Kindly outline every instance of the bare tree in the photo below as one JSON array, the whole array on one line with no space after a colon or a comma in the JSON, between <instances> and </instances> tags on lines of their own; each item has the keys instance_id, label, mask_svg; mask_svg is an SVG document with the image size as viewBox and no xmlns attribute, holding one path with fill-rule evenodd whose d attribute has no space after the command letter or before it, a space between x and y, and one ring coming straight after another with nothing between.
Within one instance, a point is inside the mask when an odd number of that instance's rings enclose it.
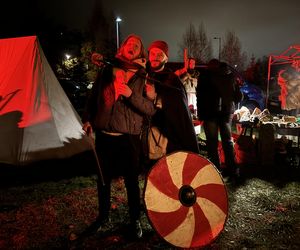
<instances>
[{"instance_id":1,"label":"bare tree","mask_svg":"<svg viewBox=\"0 0 300 250\"><path fill-rule=\"evenodd\" d=\"M95 7L93 8L93 12L89 24L89 32L90 40L94 42L95 50L102 54L106 56L111 56L115 54L116 50L116 43L115 20L114 13L112 12L107 15L104 10L103 6L102 1L95 1Z\"/></svg>"},{"instance_id":2,"label":"bare tree","mask_svg":"<svg viewBox=\"0 0 300 250\"><path fill-rule=\"evenodd\" d=\"M206 62L211 59L212 55L212 44L211 39L208 40L207 36L203 23L201 23L198 27L198 34L197 32L198 40L198 48L196 56L197 61L200 62Z\"/></svg>"},{"instance_id":3,"label":"bare tree","mask_svg":"<svg viewBox=\"0 0 300 250\"><path fill-rule=\"evenodd\" d=\"M201 23L198 27L197 32L195 26L191 23L190 23L182 38L182 41L180 45L179 44L180 49L178 52L179 56L183 57L183 52L185 48L187 48L189 57L193 57L195 58L197 62L201 63L206 62L211 58L212 50L211 40L208 39L206 33L203 23Z\"/></svg>"},{"instance_id":4,"label":"bare tree","mask_svg":"<svg viewBox=\"0 0 300 250\"><path fill-rule=\"evenodd\" d=\"M235 67L239 70L243 70L244 69L247 58L246 53L242 51L241 47L241 43L239 39L233 31L227 31L225 37L225 38L221 52L221 60L224 61L230 65Z\"/></svg>"},{"instance_id":5,"label":"bare tree","mask_svg":"<svg viewBox=\"0 0 300 250\"><path fill-rule=\"evenodd\" d=\"M97 52L109 58L113 56L116 52L116 43L115 20L114 13L112 12L107 15L104 10L103 6L102 1L95 1L95 3L91 17L89 21L88 32L87 31L86 41L83 42L81 48L81 57L80 59L83 63L85 67L85 75L89 81L94 81L98 71L98 67L91 63L91 56L93 52Z\"/></svg>"},{"instance_id":6,"label":"bare tree","mask_svg":"<svg viewBox=\"0 0 300 250\"><path fill-rule=\"evenodd\" d=\"M195 27L191 22L182 37L182 41L179 45L180 49L178 52L178 55L183 58L183 55L184 49L187 49L188 55L189 57L193 57L197 59L196 57L198 52L198 40L196 31Z\"/></svg>"}]
</instances>

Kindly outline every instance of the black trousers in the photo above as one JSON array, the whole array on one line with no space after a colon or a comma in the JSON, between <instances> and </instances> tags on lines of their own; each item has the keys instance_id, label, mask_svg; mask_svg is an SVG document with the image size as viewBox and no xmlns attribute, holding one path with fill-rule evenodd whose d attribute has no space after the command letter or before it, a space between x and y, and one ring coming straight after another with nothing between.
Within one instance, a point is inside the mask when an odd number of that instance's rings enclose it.
<instances>
[{"instance_id":1,"label":"black trousers","mask_svg":"<svg viewBox=\"0 0 300 250\"><path fill-rule=\"evenodd\" d=\"M217 168L220 169L220 161L218 151L218 136L220 132L220 134L225 157L225 164L228 169L230 174L233 174L236 168L234 150L232 138L231 133L231 121L228 122L216 119L215 121L204 121L203 124L204 132L205 130L207 149L208 153L208 157Z\"/></svg>"},{"instance_id":2,"label":"black trousers","mask_svg":"<svg viewBox=\"0 0 300 250\"><path fill-rule=\"evenodd\" d=\"M139 166L140 146L139 135L130 135L126 134L117 136L107 134L100 131L96 131L96 149L98 156L104 179L105 185L102 184L99 178L97 183L99 207L99 218L104 219L108 217L111 204L110 198L111 192L111 182L113 178L123 176L128 198L129 213L131 221L134 221L140 218L140 193L138 177L140 171Z\"/></svg>"}]
</instances>

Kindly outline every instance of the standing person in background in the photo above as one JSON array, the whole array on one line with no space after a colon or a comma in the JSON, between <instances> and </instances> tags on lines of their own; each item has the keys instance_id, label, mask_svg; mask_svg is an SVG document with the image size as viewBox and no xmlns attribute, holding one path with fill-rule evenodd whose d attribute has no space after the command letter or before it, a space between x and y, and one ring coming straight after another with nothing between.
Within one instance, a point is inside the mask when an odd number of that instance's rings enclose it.
<instances>
[{"instance_id":1,"label":"standing person in background","mask_svg":"<svg viewBox=\"0 0 300 250\"><path fill-rule=\"evenodd\" d=\"M155 126L159 127L161 132L168 138L167 154L176 151L190 151L198 154L199 152L198 144L192 120L191 114L188 107L186 92L182 83L176 74L172 71L166 68L165 65L168 60L168 44L163 41L159 40L151 43L148 49L149 57L148 55L149 65L149 78L153 80L152 84L154 85L157 95L156 100L156 104L158 108L157 113L152 118L152 122Z\"/></svg>"},{"instance_id":2,"label":"standing person in background","mask_svg":"<svg viewBox=\"0 0 300 250\"><path fill-rule=\"evenodd\" d=\"M175 71L175 72L179 77L183 83L184 86L186 91L188 100L188 104L192 109L196 109L197 107L196 90L198 81L199 73L195 68L196 64L196 60L193 58L188 58L186 63L187 67L185 67L182 69Z\"/></svg>"},{"instance_id":3,"label":"standing person in background","mask_svg":"<svg viewBox=\"0 0 300 250\"><path fill-rule=\"evenodd\" d=\"M221 171L218 150L218 135L220 130L222 145L224 151L226 168L229 172L222 172L223 176L229 175L230 178L236 179L239 173L235 161L233 143L231 133L231 125L234 109L234 105L242 99L242 94L235 81L233 74L229 69L226 63L222 63L216 59L212 59L208 64L208 68L205 73L201 74L199 80L197 90L197 110L199 119L203 122L203 126L206 137L206 141L208 154L208 157L217 168Z\"/></svg>"},{"instance_id":4,"label":"standing person in background","mask_svg":"<svg viewBox=\"0 0 300 250\"><path fill-rule=\"evenodd\" d=\"M125 185L127 192L130 221L130 228L129 232L133 232L135 237L142 238L142 228L139 220L140 216L140 193L138 177L140 171L139 167L140 145L139 137L141 130L144 115L152 116L156 110L152 100L144 96L145 79L146 73L145 67L146 63L145 52L140 36L130 34L120 47L115 57L110 64L103 66L92 89L91 94L88 100L86 111L83 117L83 128L88 134L94 131L96 138L96 148L103 174L105 185L102 184L99 179L97 184L98 190L99 212L97 220L86 230L85 234L90 234L98 230L103 224L107 223L109 217L110 203L111 182L114 177L123 176Z\"/></svg>"}]
</instances>

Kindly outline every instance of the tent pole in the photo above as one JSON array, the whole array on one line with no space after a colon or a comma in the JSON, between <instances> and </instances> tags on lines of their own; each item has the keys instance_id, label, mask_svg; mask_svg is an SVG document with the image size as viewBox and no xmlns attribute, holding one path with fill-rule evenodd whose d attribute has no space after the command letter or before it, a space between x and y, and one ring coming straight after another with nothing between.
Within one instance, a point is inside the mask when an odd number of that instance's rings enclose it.
<instances>
[{"instance_id":1,"label":"tent pole","mask_svg":"<svg viewBox=\"0 0 300 250\"><path fill-rule=\"evenodd\" d=\"M268 107L269 91L270 78L270 74L272 61L272 55L269 56L268 69L268 73L267 82L266 97L266 102L265 104L267 109Z\"/></svg>"}]
</instances>

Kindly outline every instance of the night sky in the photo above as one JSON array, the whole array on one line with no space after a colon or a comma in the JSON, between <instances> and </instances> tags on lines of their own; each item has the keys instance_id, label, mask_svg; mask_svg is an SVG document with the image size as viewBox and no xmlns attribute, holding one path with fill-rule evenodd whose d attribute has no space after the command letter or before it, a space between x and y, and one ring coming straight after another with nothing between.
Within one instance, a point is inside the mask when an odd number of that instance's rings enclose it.
<instances>
[{"instance_id":1,"label":"night sky","mask_svg":"<svg viewBox=\"0 0 300 250\"><path fill-rule=\"evenodd\" d=\"M208 38L219 37L224 37L226 30L233 30L240 39L242 45L242 49L247 52L249 59L253 53L255 57L260 57L264 55L283 53L290 45L296 44L300 44L300 0L251 0L247 1L243 0L191 0L181 1L163 0L141 1L137 0L131 1L125 1L111 0L111 6L115 9L117 14L123 18L122 29L124 33L136 32L144 38L146 45L154 39L164 39L169 42L171 49L171 59L177 57L178 43L189 24L191 22L197 27L202 21L207 32ZM218 50L218 40L212 40L213 48L216 56ZM126 2L132 3L129 8ZM137 14L131 16L132 12Z\"/></svg>"},{"instance_id":2,"label":"night sky","mask_svg":"<svg viewBox=\"0 0 300 250\"><path fill-rule=\"evenodd\" d=\"M217 56L218 50L218 40L213 40L215 36L223 38L227 30L234 31L241 41L242 46L242 50L246 52L249 59L253 55L257 58L267 55L273 54L277 55L288 49L290 45L300 44L300 0L229 0L225 1L221 0L130 0L103 0L103 5L107 11L113 11L124 20L120 23L121 39L134 32L143 38L146 48L152 40L160 39L165 40L170 44L170 60L177 61L182 59L178 57L178 45L189 23L193 23L196 28L202 22L207 32L208 38L211 38L214 51L214 56ZM44 0L40 1L34 1L41 14L72 29L83 29L87 26L95 1L101 0ZM11 15L10 18L16 19L16 16Z\"/></svg>"}]
</instances>

